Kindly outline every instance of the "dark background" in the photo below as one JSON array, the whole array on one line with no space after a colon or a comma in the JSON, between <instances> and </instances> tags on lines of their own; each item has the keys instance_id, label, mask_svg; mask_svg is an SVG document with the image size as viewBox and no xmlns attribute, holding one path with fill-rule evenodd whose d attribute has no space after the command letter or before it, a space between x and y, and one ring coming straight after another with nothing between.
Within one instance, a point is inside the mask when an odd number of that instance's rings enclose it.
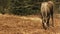
<instances>
[{"instance_id":1,"label":"dark background","mask_svg":"<svg viewBox=\"0 0 60 34\"><path fill-rule=\"evenodd\" d=\"M49 1L53 1L55 5L53 6L55 6L54 9L54 13L58 14L57 13L59 14L60 12L59 8L60 10L60 0L0 0L0 13L3 14L7 14L20 15L36 15L40 14L40 7L42 2Z\"/></svg>"}]
</instances>

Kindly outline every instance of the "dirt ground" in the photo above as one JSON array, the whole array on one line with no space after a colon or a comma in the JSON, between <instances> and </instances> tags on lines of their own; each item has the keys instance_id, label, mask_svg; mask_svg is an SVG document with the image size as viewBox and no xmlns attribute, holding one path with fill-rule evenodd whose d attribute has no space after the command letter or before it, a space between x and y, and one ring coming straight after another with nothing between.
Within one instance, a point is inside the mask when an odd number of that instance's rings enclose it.
<instances>
[{"instance_id":1,"label":"dirt ground","mask_svg":"<svg viewBox=\"0 0 60 34\"><path fill-rule=\"evenodd\" d=\"M7 15L1 15L0 13L0 34L60 34L60 15L55 15L54 18L54 27L50 27L49 29L45 30L42 28L42 23L41 22L42 20L37 16L19 16Z\"/></svg>"}]
</instances>

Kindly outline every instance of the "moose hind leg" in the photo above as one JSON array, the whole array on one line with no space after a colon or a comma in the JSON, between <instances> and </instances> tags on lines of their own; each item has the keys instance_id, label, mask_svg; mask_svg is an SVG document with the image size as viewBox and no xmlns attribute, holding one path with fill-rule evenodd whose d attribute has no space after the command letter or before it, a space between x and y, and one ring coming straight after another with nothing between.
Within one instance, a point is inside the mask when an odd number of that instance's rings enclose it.
<instances>
[{"instance_id":1,"label":"moose hind leg","mask_svg":"<svg viewBox=\"0 0 60 34\"><path fill-rule=\"evenodd\" d=\"M52 21L52 26L54 27L53 15L53 13L51 17Z\"/></svg>"},{"instance_id":2,"label":"moose hind leg","mask_svg":"<svg viewBox=\"0 0 60 34\"><path fill-rule=\"evenodd\" d=\"M53 27L54 27L54 23L53 16L53 11L51 14L52 26Z\"/></svg>"}]
</instances>

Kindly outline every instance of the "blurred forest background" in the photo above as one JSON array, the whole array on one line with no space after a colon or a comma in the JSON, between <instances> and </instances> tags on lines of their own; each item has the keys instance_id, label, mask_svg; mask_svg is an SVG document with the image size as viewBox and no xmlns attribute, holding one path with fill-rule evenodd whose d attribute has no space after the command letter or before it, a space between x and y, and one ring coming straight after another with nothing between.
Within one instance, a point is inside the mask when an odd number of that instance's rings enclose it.
<instances>
[{"instance_id":1,"label":"blurred forest background","mask_svg":"<svg viewBox=\"0 0 60 34\"><path fill-rule=\"evenodd\" d=\"M40 13L40 11L41 3L45 1L50 1L48 0L0 0L0 13L3 14L8 14L21 15L36 15ZM60 7L60 0L50 0L53 1L55 5L54 4L55 8L54 9L55 13L60 13L60 9L59 11ZM56 10L55 11L55 9L56 9Z\"/></svg>"}]
</instances>

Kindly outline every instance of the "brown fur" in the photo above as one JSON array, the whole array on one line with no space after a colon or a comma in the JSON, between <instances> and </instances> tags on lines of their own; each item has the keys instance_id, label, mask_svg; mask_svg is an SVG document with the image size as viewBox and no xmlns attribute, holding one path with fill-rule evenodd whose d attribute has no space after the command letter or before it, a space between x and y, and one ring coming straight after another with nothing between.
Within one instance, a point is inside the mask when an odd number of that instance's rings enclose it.
<instances>
[{"instance_id":1,"label":"brown fur","mask_svg":"<svg viewBox=\"0 0 60 34\"><path fill-rule=\"evenodd\" d=\"M47 29L45 28L49 27L49 21L51 16L52 20L52 27L53 25L53 7L54 3L51 1L47 1L49 2L43 2L41 5L41 12L42 20L43 28Z\"/></svg>"}]
</instances>

